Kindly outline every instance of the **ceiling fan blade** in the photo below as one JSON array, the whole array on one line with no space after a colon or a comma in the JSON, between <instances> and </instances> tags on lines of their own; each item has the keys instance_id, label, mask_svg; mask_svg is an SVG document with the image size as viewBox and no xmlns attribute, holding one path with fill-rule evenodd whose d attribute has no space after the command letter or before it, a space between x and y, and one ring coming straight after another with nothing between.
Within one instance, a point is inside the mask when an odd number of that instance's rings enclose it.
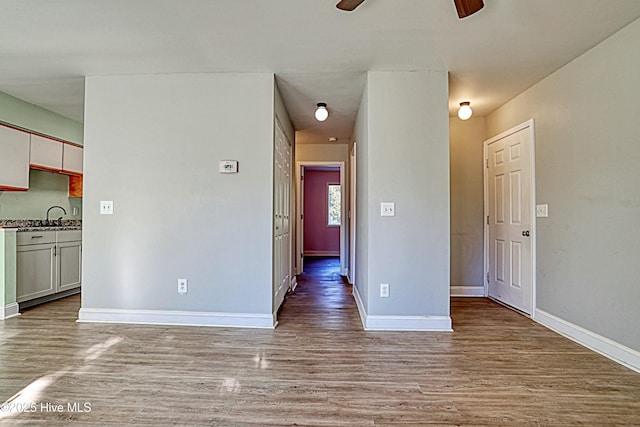
<instances>
[{"instance_id":1,"label":"ceiling fan blade","mask_svg":"<svg viewBox=\"0 0 640 427\"><path fill-rule=\"evenodd\" d=\"M458 15L460 19L467 17L481 10L484 6L483 0L454 0L455 6L457 10Z\"/></svg>"},{"instance_id":2,"label":"ceiling fan blade","mask_svg":"<svg viewBox=\"0 0 640 427\"><path fill-rule=\"evenodd\" d=\"M352 11L357 8L360 4L364 2L364 0L342 0L335 6L339 9L346 11Z\"/></svg>"}]
</instances>

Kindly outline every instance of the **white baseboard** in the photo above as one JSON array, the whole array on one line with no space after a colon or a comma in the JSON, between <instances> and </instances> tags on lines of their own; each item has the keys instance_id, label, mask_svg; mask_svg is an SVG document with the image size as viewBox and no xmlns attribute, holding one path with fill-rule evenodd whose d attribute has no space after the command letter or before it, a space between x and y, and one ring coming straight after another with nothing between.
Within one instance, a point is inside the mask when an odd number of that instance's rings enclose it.
<instances>
[{"instance_id":1,"label":"white baseboard","mask_svg":"<svg viewBox=\"0 0 640 427\"><path fill-rule=\"evenodd\" d=\"M2 306L0 306L0 320L8 319L12 317L18 316L20 315L19 310L19 305L16 303L13 303Z\"/></svg>"},{"instance_id":2,"label":"white baseboard","mask_svg":"<svg viewBox=\"0 0 640 427\"><path fill-rule=\"evenodd\" d=\"M339 251L305 251L303 256L315 256L322 257L327 256L325 257L333 256L337 257L341 255Z\"/></svg>"},{"instance_id":3,"label":"white baseboard","mask_svg":"<svg viewBox=\"0 0 640 427\"><path fill-rule=\"evenodd\" d=\"M295 291L296 288L298 284L297 282L297 278L294 274L292 281L291 282L291 292Z\"/></svg>"},{"instance_id":4,"label":"white baseboard","mask_svg":"<svg viewBox=\"0 0 640 427\"><path fill-rule=\"evenodd\" d=\"M478 286L451 286L450 291L450 297L485 297L484 291L484 287Z\"/></svg>"},{"instance_id":5,"label":"white baseboard","mask_svg":"<svg viewBox=\"0 0 640 427\"><path fill-rule=\"evenodd\" d=\"M347 268L342 268L341 271L341 276L345 276L348 277L349 271L349 269Z\"/></svg>"},{"instance_id":6,"label":"white baseboard","mask_svg":"<svg viewBox=\"0 0 640 427\"><path fill-rule=\"evenodd\" d=\"M536 308L534 319L535 321L569 339L635 371L640 373L640 352L634 350L612 340L564 320L542 310Z\"/></svg>"},{"instance_id":7,"label":"white baseboard","mask_svg":"<svg viewBox=\"0 0 640 427\"><path fill-rule=\"evenodd\" d=\"M354 285L353 293L363 326L366 331L427 331L452 332L451 320L450 316L406 316L384 315L368 315L365 309L360 294Z\"/></svg>"},{"instance_id":8,"label":"white baseboard","mask_svg":"<svg viewBox=\"0 0 640 427\"><path fill-rule=\"evenodd\" d=\"M78 322L109 323L143 324L160 325L193 326L239 327L244 328L264 328L273 329L276 325L274 314L242 313L227 313L205 312L177 311L108 309L94 308L80 308Z\"/></svg>"},{"instance_id":9,"label":"white baseboard","mask_svg":"<svg viewBox=\"0 0 640 427\"><path fill-rule=\"evenodd\" d=\"M366 330L366 311L362 300L357 287L355 284L352 289L352 294L356 303L357 309L364 329Z\"/></svg>"}]
</instances>

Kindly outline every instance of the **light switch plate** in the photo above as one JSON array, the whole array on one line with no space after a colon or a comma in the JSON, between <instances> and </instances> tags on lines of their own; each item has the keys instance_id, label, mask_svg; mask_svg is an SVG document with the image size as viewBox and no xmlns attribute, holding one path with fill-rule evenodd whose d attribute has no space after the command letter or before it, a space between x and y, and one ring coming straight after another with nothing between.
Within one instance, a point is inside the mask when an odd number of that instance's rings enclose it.
<instances>
[{"instance_id":1,"label":"light switch plate","mask_svg":"<svg viewBox=\"0 0 640 427\"><path fill-rule=\"evenodd\" d=\"M390 285L388 284L380 284L380 297L383 298L389 298L390 290Z\"/></svg>"},{"instance_id":2,"label":"light switch plate","mask_svg":"<svg viewBox=\"0 0 640 427\"><path fill-rule=\"evenodd\" d=\"M393 202L382 202L381 205L381 216L395 216L395 203Z\"/></svg>"},{"instance_id":3,"label":"light switch plate","mask_svg":"<svg viewBox=\"0 0 640 427\"><path fill-rule=\"evenodd\" d=\"M540 205L536 205L536 217L548 217L548 204L538 204Z\"/></svg>"},{"instance_id":4,"label":"light switch plate","mask_svg":"<svg viewBox=\"0 0 640 427\"><path fill-rule=\"evenodd\" d=\"M182 295L187 294L188 286L188 280L186 279L178 279L177 283L178 287L178 294Z\"/></svg>"},{"instance_id":5,"label":"light switch plate","mask_svg":"<svg viewBox=\"0 0 640 427\"><path fill-rule=\"evenodd\" d=\"M113 201L100 201L100 214L103 215L112 215L113 213Z\"/></svg>"}]
</instances>

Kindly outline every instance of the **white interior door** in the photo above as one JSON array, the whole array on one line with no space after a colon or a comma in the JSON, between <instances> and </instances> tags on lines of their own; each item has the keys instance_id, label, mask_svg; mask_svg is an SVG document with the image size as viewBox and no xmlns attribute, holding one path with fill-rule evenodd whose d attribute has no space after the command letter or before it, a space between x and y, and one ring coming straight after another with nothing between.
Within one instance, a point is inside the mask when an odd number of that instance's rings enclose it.
<instances>
[{"instance_id":1,"label":"white interior door","mask_svg":"<svg viewBox=\"0 0 640 427\"><path fill-rule=\"evenodd\" d=\"M511 132L507 132L486 142L486 187L488 191L487 207L488 247L487 271L488 295L527 314L532 314L533 298L532 206L532 158L533 136L532 121L528 125Z\"/></svg>"},{"instance_id":2,"label":"white interior door","mask_svg":"<svg viewBox=\"0 0 640 427\"><path fill-rule=\"evenodd\" d=\"M291 146L278 120L275 120L274 158L274 182L273 237L273 256L274 312L281 305L290 286L291 260L290 208L291 186Z\"/></svg>"}]
</instances>

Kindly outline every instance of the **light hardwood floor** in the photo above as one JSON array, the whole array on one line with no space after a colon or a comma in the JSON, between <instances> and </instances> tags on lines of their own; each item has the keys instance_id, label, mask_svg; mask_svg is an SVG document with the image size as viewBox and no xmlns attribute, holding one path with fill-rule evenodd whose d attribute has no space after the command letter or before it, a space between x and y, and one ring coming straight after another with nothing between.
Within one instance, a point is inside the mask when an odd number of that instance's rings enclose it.
<instances>
[{"instance_id":1,"label":"light hardwood floor","mask_svg":"<svg viewBox=\"0 0 640 427\"><path fill-rule=\"evenodd\" d=\"M0 412L0 425L187 425L238 426L292 425L357 426L490 425L640 425L640 375L557 335L514 312L485 299L452 299L452 311L455 333L363 332L350 290L331 267L311 263L297 290L286 299L277 330L119 325L75 323L81 300L72 297L27 311L22 316L0 322L0 402L20 393L15 402L37 406L33 413ZM91 412L69 411L68 404L87 402ZM64 412L54 412L46 404L64 406Z\"/></svg>"}]
</instances>

